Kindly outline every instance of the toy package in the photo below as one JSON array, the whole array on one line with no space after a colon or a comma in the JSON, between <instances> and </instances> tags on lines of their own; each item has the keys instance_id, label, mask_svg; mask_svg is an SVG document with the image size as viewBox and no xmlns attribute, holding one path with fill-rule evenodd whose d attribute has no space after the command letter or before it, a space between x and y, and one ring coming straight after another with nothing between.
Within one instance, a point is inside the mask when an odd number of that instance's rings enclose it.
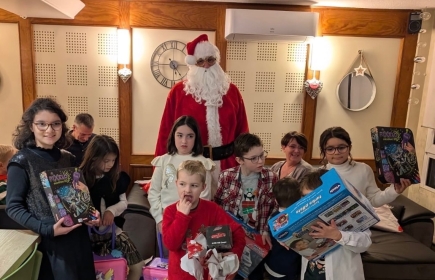
<instances>
[{"instance_id":1,"label":"toy package","mask_svg":"<svg viewBox=\"0 0 435 280\"><path fill-rule=\"evenodd\" d=\"M221 225L217 226L210 226L206 228L206 233L207 247L208 249L212 249L214 248L218 250L226 250L231 249L233 245L232 242L232 235L230 227L227 225Z\"/></svg>"},{"instance_id":2,"label":"toy package","mask_svg":"<svg viewBox=\"0 0 435 280\"><path fill-rule=\"evenodd\" d=\"M251 273L269 252L269 245L263 245L262 238L261 234L253 228L245 223L240 219L231 213L227 212L235 221L241 225L245 232L245 239L246 243L241 259L238 274L245 278Z\"/></svg>"},{"instance_id":3,"label":"toy package","mask_svg":"<svg viewBox=\"0 0 435 280\"><path fill-rule=\"evenodd\" d=\"M322 238L315 239L308 234L314 231L310 226L317 225L318 221L329 224L333 219L340 231L350 231L359 232L363 231L380 221L370 203L360 192L349 183L344 184L335 169L331 169L321 177L322 185L280 213L269 220L269 226L273 236L279 241L285 244L298 253L309 260L316 260L341 245L330 239Z\"/></svg>"},{"instance_id":4,"label":"toy package","mask_svg":"<svg viewBox=\"0 0 435 280\"><path fill-rule=\"evenodd\" d=\"M40 179L49 202L55 221L57 221L63 217L65 218L63 224L66 226L72 226L75 224L97 219L94 215L96 210L91 201L89 190L85 183L82 172L78 168L73 167L69 168L66 168L44 171L40 173Z\"/></svg>"},{"instance_id":5,"label":"toy package","mask_svg":"<svg viewBox=\"0 0 435 280\"><path fill-rule=\"evenodd\" d=\"M413 134L411 130L407 128L383 127L375 127L371 129L371 135L378 178L382 183L400 183L400 178L409 179L412 184L420 183L420 179L415 149L415 144Z\"/></svg>"}]
</instances>

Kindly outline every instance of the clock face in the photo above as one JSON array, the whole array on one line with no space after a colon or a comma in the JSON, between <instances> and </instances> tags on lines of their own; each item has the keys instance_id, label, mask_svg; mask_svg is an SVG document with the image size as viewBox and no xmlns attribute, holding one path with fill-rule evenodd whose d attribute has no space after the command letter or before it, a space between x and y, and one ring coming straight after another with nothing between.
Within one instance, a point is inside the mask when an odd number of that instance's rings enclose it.
<instances>
[{"instance_id":1,"label":"clock face","mask_svg":"<svg viewBox=\"0 0 435 280\"><path fill-rule=\"evenodd\" d=\"M186 75L188 71L188 67L185 62L186 52L186 44L174 40L164 42L157 47L152 55L150 64L152 73L155 79L162 85L168 88L172 88L173 85L182 80L182 78Z\"/></svg>"}]
</instances>

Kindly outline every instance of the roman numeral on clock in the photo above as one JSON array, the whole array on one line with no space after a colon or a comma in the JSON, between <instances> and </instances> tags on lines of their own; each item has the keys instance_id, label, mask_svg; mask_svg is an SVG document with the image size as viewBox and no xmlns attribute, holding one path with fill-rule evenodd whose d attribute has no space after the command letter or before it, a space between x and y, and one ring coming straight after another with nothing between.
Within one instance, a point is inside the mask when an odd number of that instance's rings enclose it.
<instances>
[{"instance_id":1,"label":"roman numeral on clock","mask_svg":"<svg viewBox=\"0 0 435 280\"><path fill-rule=\"evenodd\" d=\"M159 69L156 69L152 71L155 78L156 77L157 78L162 75Z\"/></svg>"},{"instance_id":2,"label":"roman numeral on clock","mask_svg":"<svg viewBox=\"0 0 435 280\"><path fill-rule=\"evenodd\" d=\"M163 78L160 82L163 86L167 86L168 79L164 77Z\"/></svg>"}]
</instances>

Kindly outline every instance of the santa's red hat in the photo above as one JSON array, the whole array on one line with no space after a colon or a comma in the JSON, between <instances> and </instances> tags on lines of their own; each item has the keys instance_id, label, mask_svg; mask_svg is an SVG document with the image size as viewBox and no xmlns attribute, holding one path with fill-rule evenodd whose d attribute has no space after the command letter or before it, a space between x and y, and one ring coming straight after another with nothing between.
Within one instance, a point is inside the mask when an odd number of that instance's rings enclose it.
<instances>
[{"instance_id":1,"label":"santa's red hat","mask_svg":"<svg viewBox=\"0 0 435 280\"><path fill-rule=\"evenodd\" d=\"M187 55L185 59L185 62L189 65L195 65L198 59L207 57L212 56L212 57L216 57L218 62L219 62L220 57L219 55L219 51L216 46L215 46L208 41L208 37L206 34L202 34L192 41L188 43L187 44Z\"/></svg>"}]
</instances>

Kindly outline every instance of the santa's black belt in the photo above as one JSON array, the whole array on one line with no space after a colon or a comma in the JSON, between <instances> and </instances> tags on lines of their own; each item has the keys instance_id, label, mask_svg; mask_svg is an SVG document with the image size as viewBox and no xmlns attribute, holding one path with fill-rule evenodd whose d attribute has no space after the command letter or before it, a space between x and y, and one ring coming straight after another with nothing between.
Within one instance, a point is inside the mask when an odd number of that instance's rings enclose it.
<instances>
[{"instance_id":1,"label":"santa's black belt","mask_svg":"<svg viewBox=\"0 0 435 280\"><path fill-rule=\"evenodd\" d=\"M205 158L209 158L213 160L222 160L228 158L233 155L234 151L234 143L232 142L228 144L218 147L211 147L210 145L206 145L204 146L203 155Z\"/></svg>"}]
</instances>

